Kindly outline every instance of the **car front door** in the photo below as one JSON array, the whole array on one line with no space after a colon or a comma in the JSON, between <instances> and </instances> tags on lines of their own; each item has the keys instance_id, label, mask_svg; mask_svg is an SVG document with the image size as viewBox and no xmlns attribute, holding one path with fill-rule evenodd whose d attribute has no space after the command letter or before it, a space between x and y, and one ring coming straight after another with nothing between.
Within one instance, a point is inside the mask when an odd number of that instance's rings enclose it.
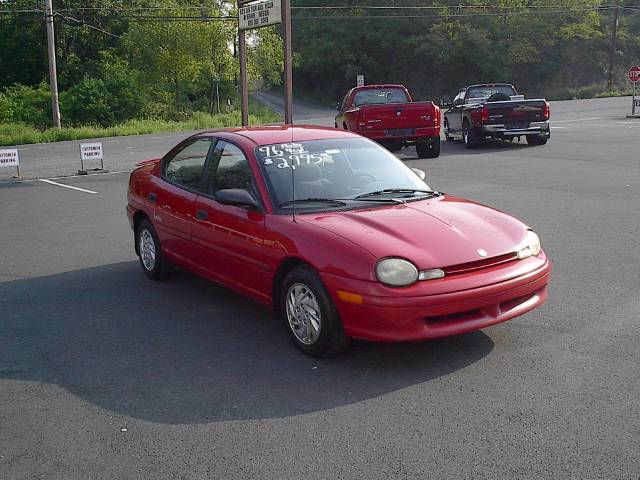
<instances>
[{"instance_id":1,"label":"car front door","mask_svg":"<svg viewBox=\"0 0 640 480\"><path fill-rule=\"evenodd\" d=\"M271 290L270 279L263 249L265 223L265 216L261 208L221 204L216 199L217 192L226 189L240 189L249 191L260 204L260 198L248 160L241 148L227 141L218 140L207 166L206 172L205 191L196 198L196 210L192 232L194 248L199 258L199 263L208 275L257 298L264 301L270 298Z\"/></svg>"},{"instance_id":2,"label":"car front door","mask_svg":"<svg viewBox=\"0 0 640 480\"><path fill-rule=\"evenodd\" d=\"M171 152L162 160L160 177L153 177L149 195L149 200L154 204L153 222L163 249L170 258L182 260L192 264L193 260L191 254L191 236L192 222L196 206L197 195L202 188L205 170L204 169L212 144L212 140L208 138L200 138L186 141Z\"/></svg>"},{"instance_id":3,"label":"car front door","mask_svg":"<svg viewBox=\"0 0 640 480\"><path fill-rule=\"evenodd\" d=\"M462 113L464 101L464 90L457 93L453 101L452 107L446 115L450 132L460 133L462 130Z\"/></svg>"}]
</instances>

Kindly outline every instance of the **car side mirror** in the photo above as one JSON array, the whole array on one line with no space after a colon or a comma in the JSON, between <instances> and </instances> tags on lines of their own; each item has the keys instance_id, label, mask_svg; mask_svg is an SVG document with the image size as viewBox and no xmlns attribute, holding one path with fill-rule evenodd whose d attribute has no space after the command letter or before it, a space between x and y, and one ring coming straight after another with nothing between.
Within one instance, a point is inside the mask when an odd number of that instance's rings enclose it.
<instances>
[{"instance_id":1,"label":"car side mirror","mask_svg":"<svg viewBox=\"0 0 640 480\"><path fill-rule=\"evenodd\" d=\"M426 178L426 173L424 170L417 168L412 167L411 169L420 179L424 181Z\"/></svg>"},{"instance_id":2,"label":"car side mirror","mask_svg":"<svg viewBox=\"0 0 640 480\"><path fill-rule=\"evenodd\" d=\"M244 189L224 189L218 191L215 196L216 200L220 203L227 205L243 206L253 208L257 208L258 204L256 200L250 192Z\"/></svg>"},{"instance_id":3,"label":"car side mirror","mask_svg":"<svg viewBox=\"0 0 640 480\"><path fill-rule=\"evenodd\" d=\"M448 108L452 106L452 102L451 97L447 95L440 98L439 103L440 106L443 107Z\"/></svg>"}]
</instances>

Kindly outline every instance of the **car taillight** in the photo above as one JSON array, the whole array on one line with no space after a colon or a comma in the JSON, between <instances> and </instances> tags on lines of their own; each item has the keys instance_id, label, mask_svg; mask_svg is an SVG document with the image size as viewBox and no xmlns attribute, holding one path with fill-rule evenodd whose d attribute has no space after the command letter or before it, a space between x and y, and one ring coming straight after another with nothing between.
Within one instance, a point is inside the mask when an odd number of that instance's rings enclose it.
<instances>
[{"instance_id":1,"label":"car taillight","mask_svg":"<svg viewBox=\"0 0 640 480\"><path fill-rule=\"evenodd\" d=\"M544 118L548 120L549 118L550 120L550 107L549 103L545 101L544 103L543 114Z\"/></svg>"},{"instance_id":2,"label":"car taillight","mask_svg":"<svg viewBox=\"0 0 640 480\"><path fill-rule=\"evenodd\" d=\"M471 111L471 116L473 124L477 126L482 125L488 122L489 118L489 111L487 105L482 106L484 107Z\"/></svg>"}]
</instances>

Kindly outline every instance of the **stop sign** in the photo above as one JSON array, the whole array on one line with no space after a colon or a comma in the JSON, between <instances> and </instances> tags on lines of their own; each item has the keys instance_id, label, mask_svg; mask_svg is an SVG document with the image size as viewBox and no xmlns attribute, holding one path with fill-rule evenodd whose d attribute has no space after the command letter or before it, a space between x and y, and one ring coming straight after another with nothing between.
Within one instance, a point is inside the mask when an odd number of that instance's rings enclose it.
<instances>
[{"instance_id":1,"label":"stop sign","mask_svg":"<svg viewBox=\"0 0 640 480\"><path fill-rule=\"evenodd\" d=\"M640 81L640 66L632 66L629 71L628 74L630 81L634 83Z\"/></svg>"}]
</instances>

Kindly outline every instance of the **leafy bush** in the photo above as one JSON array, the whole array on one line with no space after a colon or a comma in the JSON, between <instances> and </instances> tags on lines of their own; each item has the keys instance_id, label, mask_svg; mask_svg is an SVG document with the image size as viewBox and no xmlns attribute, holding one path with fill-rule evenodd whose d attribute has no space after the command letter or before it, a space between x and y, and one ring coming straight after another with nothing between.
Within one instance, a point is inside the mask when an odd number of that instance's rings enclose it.
<instances>
[{"instance_id":1,"label":"leafy bush","mask_svg":"<svg viewBox=\"0 0 640 480\"><path fill-rule=\"evenodd\" d=\"M27 124L39 128L44 128L51 125L52 118L51 111L51 96L49 87L46 83L42 83L36 87L20 85L15 85L8 88L2 96L4 99L1 101L8 106L4 115L0 113L0 120ZM0 102L0 108L4 107ZM11 112L9 117L8 112Z\"/></svg>"},{"instance_id":2,"label":"leafy bush","mask_svg":"<svg viewBox=\"0 0 640 480\"><path fill-rule=\"evenodd\" d=\"M73 125L90 125L109 126L117 124L138 116L146 102L145 98L141 93L139 77L139 72L128 68L126 62L105 60L101 63L98 77L85 77L78 83L61 94L61 106L63 118Z\"/></svg>"},{"instance_id":3,"label":"leafy bush","mask_svg":"<svg viewBox=\"0 0 640 480\"><path fill-rule=\"evenodd\" d=\"M7 95L0 93L0 124L5 122L9 123L13 120L14 110L14 106L12 101Z\"/></svg>"}]
</instances>

